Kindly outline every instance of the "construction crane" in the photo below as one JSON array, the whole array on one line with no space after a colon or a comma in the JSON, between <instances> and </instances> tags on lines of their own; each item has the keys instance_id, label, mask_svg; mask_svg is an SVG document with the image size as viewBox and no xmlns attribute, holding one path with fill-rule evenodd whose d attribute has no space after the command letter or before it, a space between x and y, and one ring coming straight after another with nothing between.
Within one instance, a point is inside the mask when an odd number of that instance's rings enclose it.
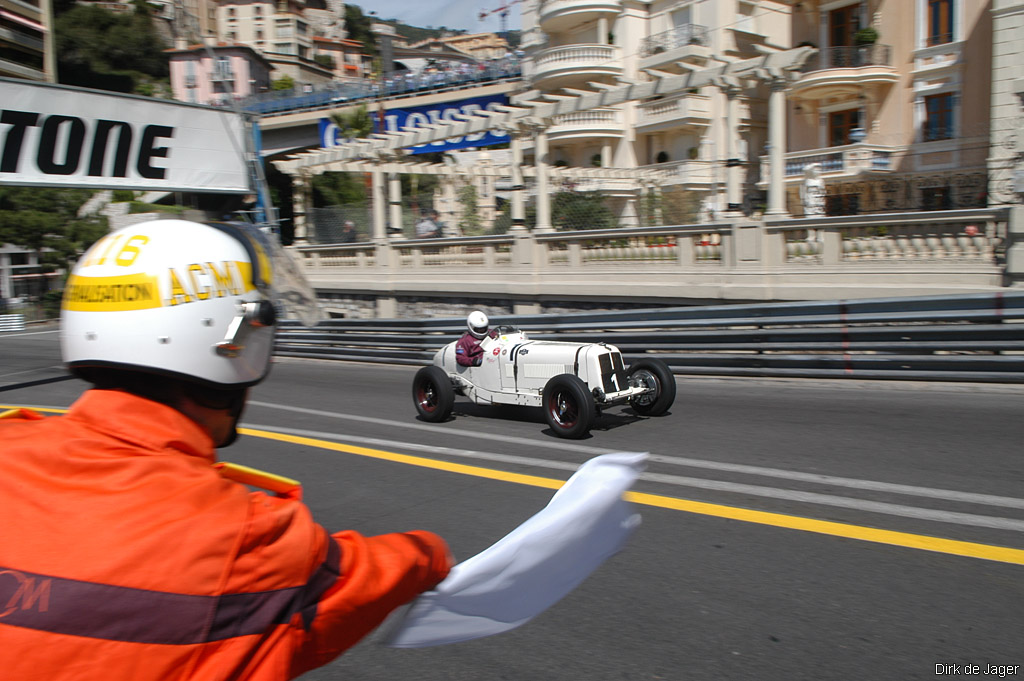
<instances>
[{"instance_id":1,"label":"construction crane","mask_svg":"<svg viewBox=\"0 0 1024 681\"><path fill-rule=\"evenodd\" d=\"M481 11L479 15L479 20L483 21L489 16L495 13L499 14L501 25L501 33L507 40L508 28L508 17L510 8L524 0L507 0L504 4L492 10Z\"/></svg>"}]
</instances>

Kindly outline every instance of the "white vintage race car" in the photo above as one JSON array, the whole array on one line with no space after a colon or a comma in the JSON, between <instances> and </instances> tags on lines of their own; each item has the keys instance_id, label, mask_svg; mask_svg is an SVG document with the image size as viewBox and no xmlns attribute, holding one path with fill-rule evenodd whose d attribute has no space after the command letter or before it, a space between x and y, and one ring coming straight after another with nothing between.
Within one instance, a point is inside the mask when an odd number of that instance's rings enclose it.
<instances>
[{"instance_id":1,"label":"white vintage race car","mask_svg":"<svg viewBox=\"0 0 1024 681\"><path fill-rule=\"evenodd\" d=\"M668 366L659 359L641 359L626 369L618 348L604 343L584 343L529 340L524 332L512 326L497 326L480 343L485 353L481 366L467 367L457 364L455 352L457 341L451 342L435 353L432 366L422 367L415 375L411 392L421 419L433 422L445 421L452 412L455 395L463 395L478 404L504 404L542 407L547 423L556 435L567 438L580 438L587 434L601 408L627 403L639 414L653 416L665 414L674 402L676 391L674 378Z\"/></svg>"}]
</instances>

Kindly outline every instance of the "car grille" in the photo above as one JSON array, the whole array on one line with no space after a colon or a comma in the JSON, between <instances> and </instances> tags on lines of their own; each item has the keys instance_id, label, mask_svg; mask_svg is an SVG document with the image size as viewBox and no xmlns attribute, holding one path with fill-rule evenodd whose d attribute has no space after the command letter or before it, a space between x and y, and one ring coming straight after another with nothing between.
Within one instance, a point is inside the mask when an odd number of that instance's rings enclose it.
<instances>
[{"instance_id":1,"label":"car grille","mask_svg":"<svg viewBox=\"0 0 1024 681\"><path fill-rule=\"evenodd\" d=\"M614 393L627 389L629 385L621 354L617 352L611 352L600 355L599 360L599 364L601 373L602 387L605 393Z\"/></svg>"}]
</instances>

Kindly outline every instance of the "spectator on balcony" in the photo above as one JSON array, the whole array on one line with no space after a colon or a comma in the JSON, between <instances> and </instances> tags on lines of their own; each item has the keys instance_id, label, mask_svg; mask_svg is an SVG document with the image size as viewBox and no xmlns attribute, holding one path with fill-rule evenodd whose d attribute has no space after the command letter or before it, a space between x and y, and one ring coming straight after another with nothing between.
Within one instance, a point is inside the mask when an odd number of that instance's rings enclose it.
<instances>
[{"instance_id":1,"label":"spectator on balcony","mask_svg":"<svg viewBox=\"0 0 1024 681\"><path fill-rule=\"evenodd\" d=\"M355 227L354 222L350 220L346 220L343 224L340 239L340 243L353 243L357 241L358 237Z\"/></svg>"},{"instance_id":2,"label":"spectator on balcony","mask_svg":"<svg viewBox=\"0 0 1024 681\"><path fill-rule=\"evenodd\" d=\"M435 238L441 236L441 231L439 226L425 211L416 223L415 230L417 238Z\"/></svg>"}]
</instances>

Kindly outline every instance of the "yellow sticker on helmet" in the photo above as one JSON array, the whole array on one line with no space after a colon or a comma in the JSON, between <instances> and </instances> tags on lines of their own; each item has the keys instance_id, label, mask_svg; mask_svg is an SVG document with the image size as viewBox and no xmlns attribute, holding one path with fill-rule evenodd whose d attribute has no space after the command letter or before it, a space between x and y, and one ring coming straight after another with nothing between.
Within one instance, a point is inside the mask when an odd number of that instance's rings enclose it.
<instances>
[{"instance_id":1,"label":"yellow sticker on helmet","mask_svg":"<svg viewBox=\"0 0 1024 681\"><path fill-rule=\"evenodd\" d=\"M149 309L161 307L157 278L144 273L137 274L107 277L86 277L79 275L71 275L68 280L62 304L63 309L73 311L112 311Z\"/></svg>"}]
</instances>

